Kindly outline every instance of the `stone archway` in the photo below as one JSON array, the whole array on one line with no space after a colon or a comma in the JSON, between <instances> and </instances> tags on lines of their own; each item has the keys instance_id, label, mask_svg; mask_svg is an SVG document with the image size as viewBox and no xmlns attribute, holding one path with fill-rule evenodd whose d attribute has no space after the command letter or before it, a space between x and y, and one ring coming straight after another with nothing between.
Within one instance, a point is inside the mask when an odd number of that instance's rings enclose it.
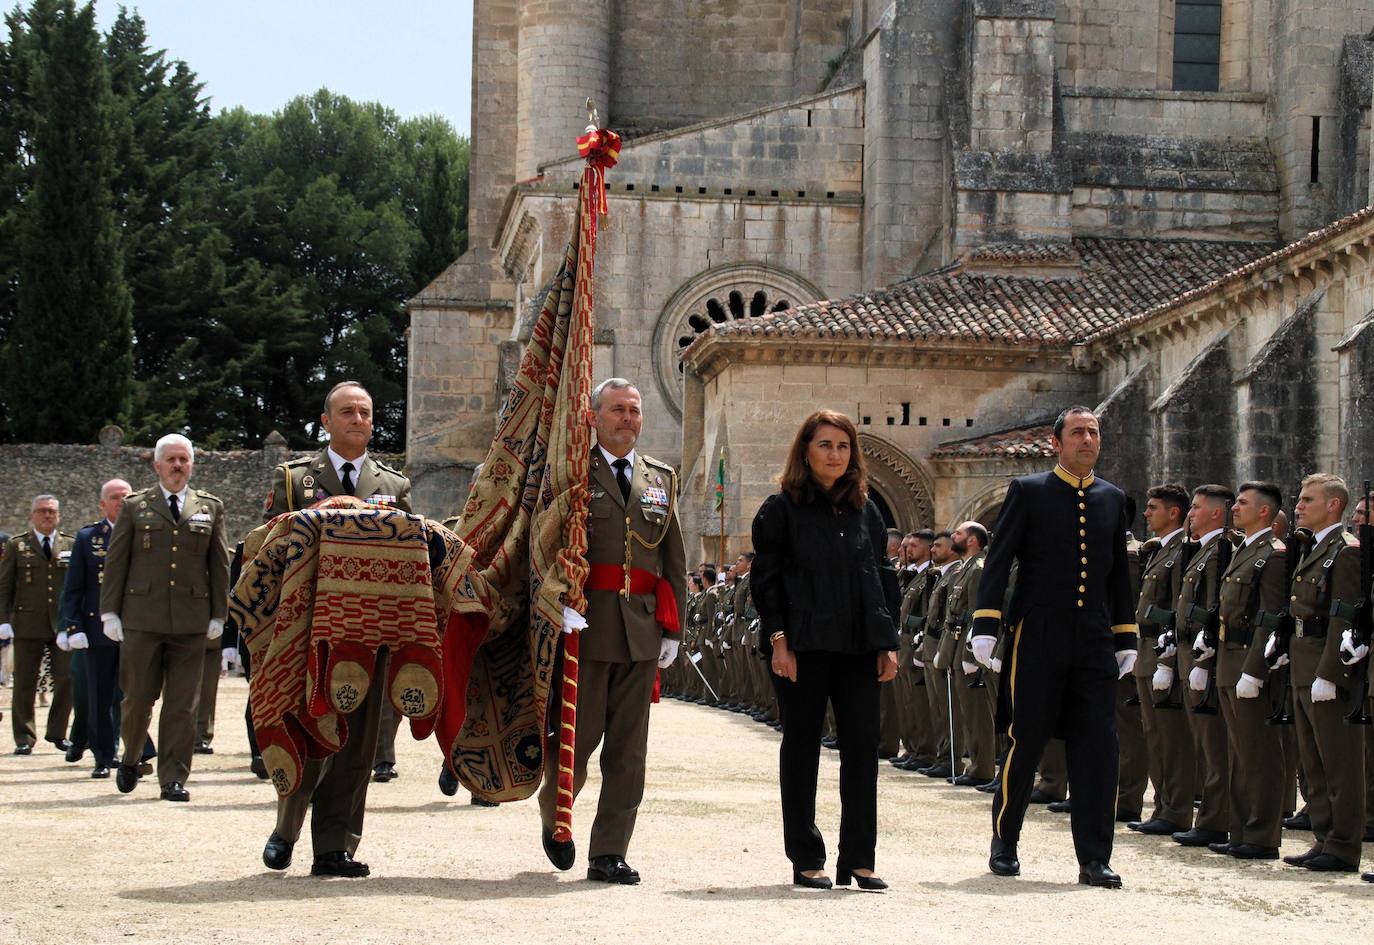
<instances>
[{"instance_id":1,"label":"stone archway","mask_svg":"<svg viewBox=\"0 0 1374 945\"><path fill-rule=\"evenodd\" d=\"M655 376L666 403L680 420L683 407L683 370L680 354L697 336L716 324L757 317L820 300L824 297L817 287L799 275L763 264L743 263L717 267L692 278L676 291L665 306L656 324L653 343Z\"/></svg>"},{"instance_id":2,"label":"stone archway","mask_svg":"<svg viewBox=\"0 0 1374 945\"><path fill-rule=\"evenodd\" d=\"M1009 482L1002 481L984 489L964 503L954 521L950 523L952 528L963 522L973 520L982 524L991 532L1009 487Z\"/></svg>"},{"instance_id":3,"label":"stone archway","mask_svg":"<svg viewBox=\"0 0 1374 945\"><path fill-rule=\"evenodd\" d=\"M870 486L882 499L892 514L894 526L905 533L921 528L934 527L934 483L924 467L891 442L863 432L859 436L859 445L867 462Z\"/></svg>"}]
</instances>

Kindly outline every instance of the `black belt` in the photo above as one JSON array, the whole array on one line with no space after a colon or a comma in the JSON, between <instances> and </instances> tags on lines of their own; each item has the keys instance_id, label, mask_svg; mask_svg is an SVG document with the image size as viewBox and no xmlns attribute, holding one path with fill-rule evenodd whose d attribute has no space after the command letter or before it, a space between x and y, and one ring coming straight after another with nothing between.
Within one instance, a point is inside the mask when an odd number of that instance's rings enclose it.
<instances>
[{"instance_id":1,"label":"black belt","mask_svg":"<svg viewBox=\"0 0 1374 945\"><path fill-rule=\"evenodd\" d=\"M1321 639L1327 637L1327 624L1325 618L1298 618L1294 617L1294 636L1298 638Z\"/></svg>"}]
</instances>

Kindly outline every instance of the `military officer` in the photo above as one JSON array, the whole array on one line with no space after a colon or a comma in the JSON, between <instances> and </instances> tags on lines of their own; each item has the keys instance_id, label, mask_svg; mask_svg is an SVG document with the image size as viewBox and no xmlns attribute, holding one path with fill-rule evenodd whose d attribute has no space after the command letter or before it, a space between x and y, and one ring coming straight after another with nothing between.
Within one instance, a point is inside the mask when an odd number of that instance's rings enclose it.
<instances>
[{"instance_id":1,"label":"military officer","mask_svg":"<svg viewBox=\"0 0 1374 945\"><path fill-rule=\"evenodd\" d=\"M574 611L565 611L565 628L580 631L578 717L573 778L574 798L585 781L587 760L600 744L603 782L590 838L588 879L632 885L641 877L625 860L643 793L650 701L656 669L672 664L678 649L678 629L685 619L685 553L676 509L677 477L672 467L635 451L643 423L640 392L626 379L611 378L596 386L590 403L597 444L592 451L587 543L589 568L585 621ZM544 850L557 869L570 869L575 857L573 843L553 839L557 798L557 752L550 752L540 799Z\"/></svg>"},{"instance_id":2,"label":"military officer","mask_svg":"<svg viewBox=\"0 0 1374 945\"><path fill-rule=\"evenodd\" d=\"M1258 481L1241 483L1233 508L1233 522L1246 536L1222 578L1220 593L1220 622L1216 674L1229 745L1230 819L1227 841L1209 847L1240 859L1276 859L1279 855L1285 786L1282 742L1277 728L1266 724L1271 713L1269 701L1258 699L1270 673L1263 653L1267 635L1259 630L1260 614L1279 616L1286 608L1286 548L1272 533L1271 522L1282 506L1282 493L1275 484Z\"/></svg>"},{"instance_id":3,"label":"military officer","mask_svg":"<svg viewBox=\"0 0 1374 945\"><path fill-rule=\"evenodd\" d=\"M272 870L288 869L308 812L311 818L312 875L362 877L371 874L367 863L353 859L362 836L367 794L382 727L388 725L393 738L396 726L383 720L391 702L385 695L386 687L373 685L362 705L347 716L348 739L340 751L326 758L307 760L298 791L277 801L277 823L264 846L263 861ZM282 464L274 470L271 493L265 505L264 518L308 507L330 496L351 495L409 512L410 482L402 473L373 459L367 451L373 432L373 404L369 392L357 381L342 381L331 388L324 401L321 425L330 438L327 446L314 455ZM379 655L374 678L385 680L390 659Z\"/></svg>"},{"instance_id":4,"label":"military officer","mask_svg":"<svg viewBox=\"0 0 1374 945\"><path fill-rule=\"evenodd\" d=\"M1190 829L1193 824L1193 801L1196 793L1197 761L1192 732L1181 704L1171 708L1166 702L1176 676L1173 667L1159 663L1155 647L1160 635L1174 632L1176 624L1175 608L1187 563L1193 549L1186 537L1185 517L1192 499L1180 484L1166 483L1148 489L1145 516L1154 544L1143 561L1136 614L1141 636L1133 674L1141 705L1143 727L1150 761L1151 779L1156 785L1156 804L1150 819L1128 823L1129 828L1147 835L1167 836Z\"/></svg>"},{"instance_id":5,"label":"military officer","mask_svg":"<svg viewBox=\"0 0 1374 945\"><path fill-rule=\"evenodd\" d=\"M930 705L925 692L925 678L916 644L924 627L930 586L928 579L931 574L931 548L935 533L928 528L906 535L906 581L899 613L899 627L902 644L899 654L899 668L896 681L899 706L904 722L903 741L907 753L892 761L895 766L909 772L934 765L939 742L932 722Z\"/></svg>"},{"instance_id":6,"label":"military officer","mask_svg":"<svg viewBox=\"0 0 1374 945\"><path fill-rule=\"evenodd\" d=\"M160 746L157 771L163 800L184 802L190 799L185 785L191 766L206 639L219 639L226 619L229 563L222 501L210 493L188 487L194 464L194 446L181 434L168 434L157 441L153 458L159 484L125 497L108 545L100 597L102 631L108 638L122 644L120 653L122 758L115 779L121 793L133 791L139 777L138 765L147 736L155 701L161 698L158 742Z\"/></svg>"},{"instance_id":7,"label":"military officer","mask_svg":"<svg viewBox=\"0 0 1374 945\"><path fill-rule=\"evenodd\" d=\"M977 521L965 521L953 531L951 537L955 553L961 555L962 565L950 582L947 593L945 627L936 664L951 669L951 684L969 758L967 769L952 780L956 786L980 786L992 781L996 772L996 740L994 706L989 697L992 692L978 666L966 652L972 623L970 617L982 577L988 537L987 530Z\"/></svg>"},{"instance_id":8,"label":"military officer","mask_svg":"<svg viewBox=\"0 0 1374 945\"><path fill-rule=\"evenodd\" d=\"M954 705L948 669L937 665L937 656L941 646L947 613L946 603L950 584L962 566L962 560L955 552L950 531L937 532L932 544L931 559L934 571L927 580L933 584L929 593L922 642L915 648L920 655L926 682L926 693L930 708L931 721L938 739L938 750L933 765L918 772L932 778L954 778L954 770L963 754L963 738Z\"/></svg>"},{"instance_id":9,"label":"military officer","mask_svg":"<svg viewBox=\"0 0 1374 945\"><path fill-rule=\"evenodd\" d=\"M57 630L61 593L71 555L73 536L58 530L60 511L58 498L44 493L31 502L30 529L8 541L0 561L0 641L12 641L14 652L13 692L11 718L16 755L31 755L36 739L34 708L37 686L45 654L49 657L53 682L53 697L45 730L45 740L64 753L70 748L66 733L72 708L72 691L69 653L58 647Z\"/></svg>"},{"instance_id":10,"label":"military officer","mask_svg":"<svg viewBox=\"0 0 1374 945\"><path fill-rule=\"evenodd\" d=\"M1283 857L1286 863L1320 872L1354 872L1359 868L1364 827L1364 737L1361 727L1344 723L1361 689L1351 666L1344 664L1340 650L1343 632L1350 627L1353 612L1361 597L1358 543L1340 526L1349 500L1348 487L1340 477L1319 473L1304 478L1297 506L1297 526L1313 533L1312 544L1298 563L1289 592L1289 611L1295 622L1288 655L1295 698L1296 737L1301 764L1306 776L1308 809L1316 842L1306 853ZM1272 634L1266 652L1277 659L1281 643Z\"/></svg>"},{"instance_id":11,"label":"military officer","mask_svg":"<svg viewBox=\"0 0 1374 945\"><path fill-rule=\"evenodd\" d=\"M1001 791L994 795L990 868L996 875L1015 876L1021 872L1017 846L1039 756L1052 733L1062 728L1073 795L1071 818L1081 884L1119 888L1122 879L1110 868L1118 763L1114 702L1117 679L1132 670L1137 646L1126 551L1126 498L1122 491L1093 474L1102 442L1097 418L1089 408L1074 405L1058 416L1051 441L1060 459L1053 471L1013 479L999 514L977 598L971 647L978 662L990 666L1003 616L1003 600L1013 561L1019 562L1019 575L1006 624L1015 635L1004 692L1010 747L1003 767Z\"/></svg>"},{"instance_id":12,"label":"military officer","mask_svg":"<svg viewBox=\"0 0 1374 945\"><path fill-rule=\"evenodd\" d=\"M1169 666L1175 660L1178 677L1188 685L1182 699L1200 756L1202 777L1201 798L1193 828L1173 834L1174 841L1185 846L1202 846L1227 841L1230 822L1229 749L1224 716L1210 698L1210 685L1216 653L1201 651L1200 643L1205 623L1218 609L1222 577L1231 553L1230 538L1225 529L1227 511L1234 501L1234 493L1226 485L1210 484L1194 488L1188 519L1191 532L1198 537L1198 547L1186 567L1175 608L1176 620L1175 653L1163 661Z\"/></svg>"}]
</instances>

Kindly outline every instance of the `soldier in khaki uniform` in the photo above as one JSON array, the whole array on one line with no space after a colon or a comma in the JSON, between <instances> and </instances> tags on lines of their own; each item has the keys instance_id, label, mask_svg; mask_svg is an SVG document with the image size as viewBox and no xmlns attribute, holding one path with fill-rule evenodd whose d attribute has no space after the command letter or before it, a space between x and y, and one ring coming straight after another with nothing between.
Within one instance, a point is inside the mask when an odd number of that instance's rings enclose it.
<instances>
[{"instance_id":1,"label":"soldier in khaki uniform","mask_svg":"<svg viewBox=\"0 0 1374 945\"><path fill-rule=\"evenodd\" d=\"M352 859L361 839L368 786L386 708L391 707L383 686L373 685L362 705L346 717L349 738L340 751L326 758L307 760L299 790L277 801L277 823L263 850L264 865L280 871L289 866L308 811L311 816L311 837L314 854L311 875L358 877L370 875L368 864ZM373 432L372 398L358 382L345 381L335 385L325 399L321 423L330 438L328 446L315 455L279 465L274 471L272 489L265 506L263 519L308 507L331 496L350 495L409 511L410 482L403 474L374 460L366 451ZM385 680L390 658L380 655L374 677Z\"/></svg>"},{"instance_id":2,"label":"soldier in khaki uniform","mask_svg":"<svg viewBox=\"0 0 1374 945\"><path fill-rule=\"evenodd\" d=\"M1240 859L1276 859L1279 855L1285 787L1282 743L1278 728L1266 724L1271 713L1269 700L1259 698L1269 672L1263 653L1267 635L1258 629L1257 618L1261 613L1277 616L1286 609L1285 545L1272 535L1272 520L1281 509L1282 495L1278 487L1268 482L1241 483L1233 510L1233 521L1246 535L1222 579L1220 598L1220 623L1217 660L1217 680L1230 748L1230 824L1227 841L1211 848Z\"/></svg>"},{"instance_id":3,"label":"soldier in khaki uniform","mask_svg":"<svg viewBox=\"0 0 1374 945\"><path fill-rule=\"evenodd\" d=\"M903 770L914 771L935 764L939 743L925 689L925 674L921 665L917 644L924 628L932 570L930 550L934 537L933 531L927 529L906 535L908 568L908 576L899 614L899 628L902 644L899 654L898 675L894 683L898 688L899 703L905 722L905 729L902 735L907 754L892 763Z\"/></svg>"},{"instance_id":4,"label":"soldier in khaki uniform","mask_svg":"<svg viewBox=\"0 0 1374 945\"><path fill-rule=\"evenodd\" d=\"M927 579L934 584L929 592L925 625L919 651L926 679L926 692L931 712L931 721L938 739L938 752L933 765L919 772L931 778L953 778L956 772L951 768L951 757L957 766L963 753L963 739L956 713L951 719L952 690L945 669L937 667L936 658L940 648L946 619L946 600L950 584L961 568L963 562L956 556L950 532L943 531L936 534L932 547L932 567L938 572Z\"/></svg>"},{"instance_id":5,"label":"soldier in khaki uniform","mask_svg":"<svg viewBox=\"0 0 1374 945\"><path fill-rule=\"evenodd\" d=\"M640 392L625 379L613 378L600 383L591 396L592 418L598 441L590 457L590 500L587 529L589 572L585 621L574 611L565 611L565 627L580 630L578 705L573 782L574 798L585 783L587 760L600 744L601 791L590 837L588 879L610 883L635 884L640 875L625 862L644 788L650 701L656 669L670 666L677 654L678 634L663 622L675 620L678 628L685 621L685 552L676 510L677 476L671 467L634 450L643 425ZM575 858L573 843L553 840L557 798L557 752L550 751L540 798L544 851L558 869L569 870Z\"/></svg>"},{"instance_id":6,"label":"soldier in khaki uniform","mask_svg":"<svg viewBox=\"0 0 1374 945\"><path fill-rule=\"evenodd\" d=\"M159 485L126 496L111 536L101 586L100 608L104 635L122 644L120 656L122 758L115 779L121 793L131 792L139 778L138 770L155 702L160 698L157 772L163 800L189 801L185 785L191 766L206 639L219 639L226 619L229 564L223 505L215 495L188 487L195 459L191 442L177 433L159 439L153 455Z\"/></svg>"},{"instance_id":7,"label":"soldier in khaki uniform","mask_svg":"<svg viewBox=\"0 0 1374 945\"><path fill-rule=\"evenodd\" d=\"M1140 632L1137 660L1133 672L1141 710L1152 780L1156 787L1156 805L1149 820L1130 822L1129 828L1148 835L1166 836L1192 828L1197 776L1197 760L1193 737L1183 708L1164 708L1158 703L1167 698L1175 677L1174 669L1158 662L1155 646L1161 634L1173 631L1177 620L1174 611L1191 549L1183 522L1191 499L1181 484L1157 485L1148 491L1145 518L1154 536L1147 545L1154 544L1143 558L1136 614Z\"/></svg>"},{"instance_id":8,"label":"soldier in khaki uniform","mask_svg":"<svg viewBox=\"0 0 1374 945\"><path fill-rule=\"evenodd\" d=\"M1350 666L1344 665L1340 650L1343 631L1351 626L1350 613L1361 597L1358 543L1342 529L1341 519L1350 497L1344 481L1331 474L1315 474L1304 479L1297 507L1297 526L1313 532L1312 544L1297 566L1289 592L1289 611L1296 625L1289 649L1298 749L1307 784L1307 803L1316 842L1303 854L1284 857L1284 862L1319 872L1354 872L1359 868L1365 816L1364 735L1360 727L1343 722L1351 711L1361 687ZM1275 655L1277 640L1265 652Z\"/></svg>"},{"instance_id":9,"label":"soldier in khaki uniform","mask_svg":"<svg viewBox=\"0 0 1374 945\"><path fill-rule=\"evenodd\" d=\"M1224 719L1219 710L1209 714L1197 709L1204 698L1216 656L1194 656L1194 643L1203 627L1199 613L1217 610L1222 574L1220 563L1222 543L1231 541L1224 528L1227 508L1234 502L1234 493L1224 485L1210 484L1195 488L1189 514L1189 523L1193 534L1199 536L1199 547L1186 567L1176 605L1176 652L1172 655L1180 679L1188 683L1183 699L1202 762L1201 802L1193 829L1173 834L1174 841L1186 846L1200 846L1227 841L1230 824L1228 762L1229 748Z\"/></svg>"},{"instance_id":10,"label":"soldier in khaki uniform","mask_svg":"<svg viewBox=\"0 0 1374 945\"><path fill-rule=\"evenodd\" d=\"M30 755L36 741L34 707L37 684L45 653L49 655L54 688L44 739L65 753L70 746L66 739L73 698L69 653L58 647L56 630L61 594L73 546L73 537L58 530L60 512L58 499L50 495L40 495L31 502L30 530L9 539L0 555L0 641L12 639L14 651L14 683L11 718L16 755Z\"/></svg>"},{"instance_id":11,"label":"soldier in khaki uniform","mask_svg":"<svg viewBox=\"0 0 1374 945\"><path fill-rule=\"evenodd\" d=\"M991 697L994 690L987 682L988 673L982 673L967 651L972 622L972 602L976 599L986 553L987 531L979 522L967 521L958 526L952 533L953 550L962 556L962 564L957 574L950 579L947 592L945 625L937 660L937 667L950 669L953 693L969 759L966 771L956 774L953 783L958 786L980 786L992 781L996 773L995 705Z\"/></svg>"}]
</instances>

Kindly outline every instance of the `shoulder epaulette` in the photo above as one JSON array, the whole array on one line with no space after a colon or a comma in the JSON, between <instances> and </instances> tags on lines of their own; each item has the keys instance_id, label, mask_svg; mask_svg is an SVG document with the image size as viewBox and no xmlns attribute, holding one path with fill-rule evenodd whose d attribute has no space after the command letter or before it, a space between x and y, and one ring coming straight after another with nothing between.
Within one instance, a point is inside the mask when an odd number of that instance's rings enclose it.
<instances>
[{"instance_id":1,"label":"shoulder epaulette","mask_svg":"<svg viewBox=\"0 0 1374 945\"><path fill-rule=\"evenodd\" d=\"M377 461L376 460L376 465L381 469L403 478L405 478L405 474L401 471L387 464Z\"/></svg>"},{"instance_id":2,"label":"shoulder epaulette","mask_svg":"<svg viewBox=\"0 0 1374 945\"><path fill-rule=\"evenodd\" d=\"M313 461L315 457L313 456L306 456L286 461L278 465L285 467L293 467L307 465Z\"/></svg>"},{"instance_id":3,"label":"shoulder epaulette","mask_svg":"<svg viewBox=\"0 0 1374 945\"><path fill-rule=\"evenodd\" d=\"M75 535L59 530L57 533L59 538L63 538L74 539Z\"/></svg>"},{"instance_id":4,"label":"shoulder epaulette","mask_svg":"<svg viewBox=\"0 0 1374 945\"><path fill-rule=\"evenodd\" d=\"M195 491L199 497L204 498L211 499L222 504L222 500L217 496L207 491L198 489Z\"/></svg>"},{"instance_id":5,"label":"shoulder epaulette","mask_svg":"<svg viewBox=\"0 0 1374 945\"><path fill-rule=\"evenodd\" d=\"M670 464L656 459L647 455L641 454L641 458L645 461L646 464L652 465L676 475L674 468Z\"/></svg>"}]
</instances>

